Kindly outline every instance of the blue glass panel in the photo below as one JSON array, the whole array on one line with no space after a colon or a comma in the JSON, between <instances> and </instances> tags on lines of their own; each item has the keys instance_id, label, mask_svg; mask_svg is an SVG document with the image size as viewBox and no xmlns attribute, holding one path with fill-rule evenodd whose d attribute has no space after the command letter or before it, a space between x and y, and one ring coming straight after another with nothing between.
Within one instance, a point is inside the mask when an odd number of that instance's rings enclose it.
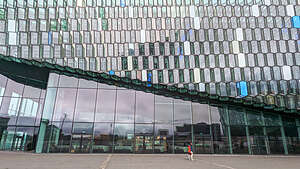
<instances>
[{"instance_id":1,"label":"blue glass panel","mask_svg":"<svg viewBox=\"0 0 300 169\"><path fill-rule=\"evenodd\" d=\"M292 19L293 27L298 28L300 28L300 16L293 16Z\"/></svg>"},{"instance_id":2,"label":"blue glass panel","mask_svg":"<svg viewBox=\"0 0 300 169\"><path fill-rule=\"evenodd\" d=\"M111 70L110 72L109 70L109 75L114 75L115 73L115 72Z\"/></svg>"},{"instance_id":3,"label":"blue glass panel","mask_svg":"<svg viewBox=\"0 0 300 169\"><path fill-rule=\"evenodd\" d=\"M50 45L52 42L52 32L48 32L48 44Z\"/></svg>"},{"instance_id":4,"label":"blue glass panel","mask_svg":"<svg viewBox=\"0 0 300 169\"><path fill-rule=\"evenodd\" d=\"M125 0L120 0L120 5L121 7L125 7Z\"/></svg>"},{"instance_id":5,"label":"blue glass panel","mask_svg":"<svg viewBox=\"0 0 300 169\"><path fill-rule=\"evenodd\" d=\"M236 84L238 89L240 92L240 96L243 97L247 96L248 94L247 87L247 83L244 81L240 81L242 82L239 82Z\"/></svg>"}]
</instances>

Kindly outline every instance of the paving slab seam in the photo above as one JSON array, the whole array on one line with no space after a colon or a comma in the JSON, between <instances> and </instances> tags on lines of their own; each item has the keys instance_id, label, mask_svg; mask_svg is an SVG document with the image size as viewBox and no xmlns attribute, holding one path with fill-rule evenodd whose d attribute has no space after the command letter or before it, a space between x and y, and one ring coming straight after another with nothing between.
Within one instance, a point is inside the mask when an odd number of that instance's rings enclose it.
<instances>
[{"instance_id":1,"label":"paving slab seam","mask_svg":"<svg viewBox=\"0 0 300 169\"><path fill-rule=\"evenodd\" d=\"M112 154L109 154L105 161L101 164L100 169L106 169L107 166L112 156Z\"/></svg>"}]
</instances>

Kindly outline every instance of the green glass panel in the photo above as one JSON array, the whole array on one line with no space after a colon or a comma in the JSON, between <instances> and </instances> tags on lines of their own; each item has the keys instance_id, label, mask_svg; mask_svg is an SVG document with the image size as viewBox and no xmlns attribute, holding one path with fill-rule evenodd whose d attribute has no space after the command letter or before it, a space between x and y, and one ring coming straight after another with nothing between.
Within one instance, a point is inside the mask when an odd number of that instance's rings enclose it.
<instances>
[{"instance_id":1,"label":"green glass panel","mask_svg":"<svg viewBox=\"0 0 300 169\"><path fill-rule=\"evenodd\" d=\"M139 44L139 55L145 55L145 49L144 44Z\"/></svg>"},{"instance_id":2,"label":"green glass panel","mask_svg":"<svg viewBox=\"0 0 300 169\"><path fill-rule=\"evenodd\" d=\"M0 9L0 19L5 19L5 10L4 9Z\"/></svg>"},{"instance_id":3,"label":"green glass panel","mask_svg":"<svg viewBox=\"0 0 300 169\"><path fill-rule=\"evenodd\" d=\"M158 69L159 67L158 61L158 57L156 56L154 57L153 58L154 69Z\"/></svg>"},{"instance_id":4,"label":"green glass panel","mask_svg":"<svg viewBox=\"0 0 300 169\"><path fill-rule=\"evenodd\" d=\"M184 74L183 70L179 70L179 79L180 83L183 83L184 81Z\"/></svg>"},{"instance_id":5,"label":"green glass panel","mask_svg":"<svg viewBox=\"0 0 300 169\"><path fill-rule=\"evenodd\" d=\"M154 48L154 44L152 43L150 43L149 46L150 55L154 55L155 49Z\"/></svg>"},{"instance_id":6,"label":"green glass panel","mask_svg":"<svg viewBox=\"0 0 300 169\"><path fill-rule=\"evenodd\" d=\"M167 70L169 67L169 60L168 56L165 56L164 59L164 66Z\"/></svg>"},{"instance_id":7,"label":"green glass panel","mask_svg":"<svg viewBox=\"0 0 300 169\"><path fill-rule=\"evenodd\" d=\"M102 19L102 30L108 30L108 23L107 19Z\"/></svg>"},{"instance_id":8,"label":"green glass panel","mask_svg":"<svg viewBox=\"0 0 300 169\"><path fill-rule=\"evenodd\" d=\"M133 57L133 69L138 69L138 58L137 57Z\"/></svg>"},{"instance_id":9,"label":"green glass panel","mask_svg":"<svg viewBox=\"0 0 300 169\"><path fill-rule=\"evenodd\" d=\"M143 57L143 69L148 69L149 66L148 57Z\"/></svg>"},{"instance_id":10,"label":"green glass panel","mask_svg":"<svg viewBox=\"0 0 300 169\"><path fill-rule=\"evenodd\" d=\"M164 47L164 43L159 43L159 47L160 55L164 55L165 48Z\"/></svg>"},{"instance_id":11,"label":"green glass panel","mask_svg":"<svg viewBox=\"0 0 300 169\"><path fill-rule=\"evenodd\" d=\"M105 11L104 8L100 8L99 11L100 18L104 18Z\"/></svg>"},{"instance_id":12,"label":"green glass panel","mask_svg":"<svg viewBox=\"0 0 300 169\"><path fill-rule=\"evenodd\" d=\"M50 25L51 32L52 31L56 31L57 29L57 20L51 20Z\"/></svg>"},{"instance_id":13,"label":"green glass panel","mask_svg":"<svg viewBox=\"0 0 300 169\"><path fill-rule=\"evenodd\" d=\"M189 68L190 66L189 60L189 56L185 56L184 59L185 64L185 68Z\"/></svg>"},{"instance_id":14,"label":"green glass panel","mask_svg":"<svg viewBox=\"0 0 300 169\"><path fill-rule=\"evenodd\" d=\"M158 71L158 79L159 83L162 83L163 81L163 73L160 69L160 71Z\"/></svg>"},{"instance_id":15,"label":"green glass panel","mask_svg":"<svg viewBox=\"0 0 300 169\"><path fill-rule=\"evenodd\" d=\"M174 79L173 72L174 71L170 70L168 72L169 77L169 81L170 83L174 83Z\"/></svg>"},{"instance_id":16,"label":"green glass panel","mask_svg":"<svg viewBox=\"0 0 300 169\"><path fill-rule=\"evenodd\" d=\"M174 56L175 68L179 68L179 56Z\"/></svg>"},{"instance_id":17,"label":"green glass panel","mask_svg":"<svg viewBox=\"0 0 300 169\"><path fill-rule=\"evenodd\" d=\"M68 23L66 19L62 19L64 20L61 20L61 27L63 31L67 31L68 29Z\"/></svg>"},{"instance_id":18,"label":"green glass panel","mask_svg":"<svg viewBox=\"0 0 300 169\"><path fill-rule=\"evenodd\" d=\"M122 57L122 69L124 70L128 69L127 57Z\"/></svg>"}]
</instances>

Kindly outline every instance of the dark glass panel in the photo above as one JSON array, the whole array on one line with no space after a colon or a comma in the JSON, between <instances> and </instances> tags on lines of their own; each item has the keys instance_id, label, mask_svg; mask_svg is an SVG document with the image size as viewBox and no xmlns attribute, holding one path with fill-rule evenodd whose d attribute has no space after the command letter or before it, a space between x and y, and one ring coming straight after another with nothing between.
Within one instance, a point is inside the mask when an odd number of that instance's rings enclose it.
<instances>
[{"instance_id":1,"label":"dark glass panel","mask_svg":"<svg viewBox=\"0 0 300 169\"><path fill-rule=\"evenodd\" d=\"M255 112L247 111L247 115L248 125L257 126L262 126L263 124L262 116L260 112Z\"/></svg>"},{"instance_id":2,"label":"dark glass panel","mask_svg":"<svg viewBox=\"0 0 300 169\"><path fill-rule=\"evenodd\" d=\"M15 127L0 126L1 127L0 131L1 129L0 139L1 137L0 146L0 150L11 150L13 143L13 141L15 133Z\"/></svg>"},{"instance_id":3,"label":"dark glass panel","mask_svg":"<svg viewBox=\"0 0 300 169\"><path fill-rule=\"evenodd\" d=\"M263 115L264 117L265 125L268 126L280 126L280 124L279 115L275 114L268 113L264 113Z\"/></svg>"},{"instance_id":4,"label":"dark glass panel","mask_svg":"<svg viewBox=\"0 0 300 169\"><path fill-rule=\"evenodd\" d=\"M300 152L300 139L299 135L300 129L297 128L299 127L294 126L290 126L286 125L284 128L287 145L289 155L290 154L299 154Z\"/></svg>"},{"instance_id":5,"label":"dark glass panel","mask_svg":"<svg viewBox=\"0 0 300 169\"><path fill-rule=\"evenodd\" d=\"M136 124L135 127L135 152L138 153L152 153L153 151L153 124Z\"/></svg>"},{"instance_id":6,"label":"dark glass panel","mask_svg":"<svg viewBox=\"0 0 300 169\"><path fill-rule=\"evenodd\" d=\"M296 123L295 118L285 117L287 116L282 116L282 121L284 126L296 126Z\"/></svg>"},{"instance_id":7,"label":"dark glass panel","mask_svg":"<svg viewBox=\"0 0 300 169\"><path fill-rule=\"evenodd\" d=\"M211 126L213 145L213 149L214 153L219 154L219 153L222 154L229 153L228 133L228 127L227 129L226 124L228 124L228 121L225 109L221 107L210 106L211 114Z\"/></svg>"},{"instance_id":8,"label":"dark glass panel","mask_svg":"<svg viewBox=\"0 0 300 169\"><path fill-rule=\"evenodd\" d=\"M78 78L66 76L64 75L60 75L59 82L59 87L77 87L78 85Z\"/></svg>"},{"instance_id":9,"label":"dark glass panel","mask_svg":"<svg viewBox=\"0 0 300 169\"><path fill-rule=\"evenodd\" d=\"M155 123L172 123L173 121L173 99L171 98L166 97L162 96L155 96Z\"/></svg>"},{"instance_id":10,"label":"dark glass panel","mask_svg":"<svg viewBox=\"0 0 300 169\"><path fill-rule=\"evenodd\" d=\"M267 154L266 146L267 144L267 139L264 134L263 127L259 126L250 126L248 127L249 131L250 145L251 153L254 154Z\"/></svg>"},{"instance_id":11,"label":"dark glass panel","mask_svg":"<svg viewBox=\"0 0 300 169\"><path fill-rule=\"evenodd\" d=\"M138 123L150 123L154 121L154 95L150 93L148 93L137 91L136 94L136 109L135 122Z\"/></svg>"},{"instance_id":12,"label":"dark glass panel","mask_svg":"<svg viewBox=\"0 0 300 169\"><path fill-rule=\"evenodd\" d=\"M134 115L135 97L135 91L129 90L117 90L117 95L116 112L116 122L134 122Z\"/></svg>"},{"instance_id":13,"label":"dark glass panel","mask_svg":"<svg viewBox=\"0 0 300 169\"><path fill-rule=\"evenodd\" d=\"M246 132L246 127L244 126L230 126L231 139L232 145L232 150L234 154L248 154L248 146Z\"/></svg>"},{"instance_id":14,"label":"dark glass panel","mask_svg":"<svg viewBox=\"0 0 300 169\"><path fill-rule=\"evenodd\" d=\"M72 123L63 121L64 122L56 122L52 123L51 132L51 136L48 140L50 152L61 152L68 153L70 149L70 144L72 133Z\"/></svg>"},{"instance_id":15,"label":"dark glass panel","mask_svg":"<svg viewBox=\"0 0 300 169\"><path fill-rule=\"evenodd\" d=\"M95 117L95 122L113 122L114 120L115 107L116 97L116 90L111 90L99 89L97 93L98 93L97 98L96 108Z\"/></svg>"},{"instance_id":16,"label":"dark glass panel","mask_svg":"<svg viewBox=\"0 0 300 169\"><path fill-rule=\"evenodd\" d=\"M2 105L0 111L0 118L4 119L8 125L15 125L16 123L17 116L20 109L20 105L22 98L18 97L19 98L4 97L2 101Z\"/></svg>"},{"instance_id":17,"label":"dark glass panel","mask_svg":"<svg viewBox=\"0 0 300 169\"><path fill-rule=\"evenodd\" d=\"M280 127L266 127L266 131L267 133L269 146L270 152L270 154L284 154L283 141Z\"/></svg>"},{"instance_id":18,"label":"dark glass panel","mask_svg":"<svg viewBox=\"0 0 300 169\"><path fill-rule=\"evenodd\" d=\"M34 132L34 127L17 127L16 130L13 144L12 149L12 150L19 151L33 151L35 148L35 146L33 142Z\"/></svg>"},{"instance_id":19,"label":"dark glass panel","mask_svg":"<svg viewBox=\"0 0 300 169\"><path fill-rule=\"evenodd\" d=\"M154 152L157 153L172 153L173 151L173 137L174 135L173 130L173 126L170 124L155 124L154 147Z\"/></svg>"},{"instance_id":20,"label":"dark glass panel","mask_svg":"<svg viewBox=\"0 0 300 169\"><path fill-rule=\"evenodd\" d=\"M32 98L38 98L40 97L41 89L32 87L30 86L25 86L24 90L23 97Z\"/></svg>"},{"instance_id":21,"label":"dark glass panel","mask_svg":"<svg viewBox=\"0 0 300 169\"><path fill-rule=\"evenodd\" d=\"M97 88L97 82L89 80L81 79L79 79L79 88Z\"/></svg>"},{"instance_id":22,"label":"dark glass panel","mask_svg":"<svg viewBox=\"0 0 300 169\"><path fill-rule=\"evenodd\" d=\"M16 82L10 79L8 79L6 87L4 94L4 96L13 97L22 97L24 86L25 85Z\"/></svg>"},{"instance_id":23,"label":"dark glass panel","mask_svg":"<svg viewBox=\"0 0 300 169\"><path fill-rule=\"evenodd\" d=\"M76 95L77 89L67 88L59 88L57 94L55 107L53 121L73 121L73 115L75 104Z\"/></svg>"},{"instance_id":24,"label":"dark glass panel","mask_svg":"<svg viewBox=\"0 0 300 169\"><path fill-rule=\"evenodd\" d=\"M133 152L134 144L134 125L132 124L115 124L114 133L114 152L117 153L131 153Z\"/></svg>"},{"instance_id":25,"label":"dark glass panel","mask_svg":"<svg viewBox=\"0 0 300 169\"><path fill-rule=\"evenodd\" d=\"M94 120L94 116L96 97L96 89L78 89L77 96L76 106L75 111L75 121L80 122L93 122Z\"/></svg>"},{"instance_id":26,"label":"dark glass panel","mask_svg":"<svg viewBox=\"0 0 300 169\"><path fill-rule=\"evenodd\" d=\"M96 153L108 153L112 152L113 140L113 123L95 123L94 126L94 135L93 152Z\"/></svg>"},{"instance_id":27,"label":"dark glass panel","mask_svg":"<svg viewBox=\"0 0 300 169\"><path fill-rule=\"evenodd\" d=\"M242 109L239 109L229 108L229 124L232 125L245 125L245 114Z\"/></svg>"},{"instance_id":28,"label":"dark glass panel","mask_svg":"<svg viewBox=\"0 0 300 169\"><path fill-rule=\"evenodd\" d=\"M37 114L38 114L39 104L39 99L37 99L23 98L22 100L20 109L19 114L17 120L17 125L22 126L34 126Z\"/></svg>"},{"instance_id":29,"label":"dark glass panel","mask_svg":"<svg viewBox=\"0 0 300 169\"><path fill-rule=\"evenodd\" d=\"M190 124L184 123L186 124L174 124L174 152L177 153L187 153L187 148L188 144L192 142L192 128L191 130L192 125Z\"/></svg>"},{"instance_id":30,"label":"dark glass panel","mask_svg":"<svg viewBox=\"0 0 300 169\"><path fill-rule=\"evenodd\" d=\"M191 124L192 120L192 119L191 102L175 99L174 102L174 123L178 123Z\"/></svg>"}]
</instances>

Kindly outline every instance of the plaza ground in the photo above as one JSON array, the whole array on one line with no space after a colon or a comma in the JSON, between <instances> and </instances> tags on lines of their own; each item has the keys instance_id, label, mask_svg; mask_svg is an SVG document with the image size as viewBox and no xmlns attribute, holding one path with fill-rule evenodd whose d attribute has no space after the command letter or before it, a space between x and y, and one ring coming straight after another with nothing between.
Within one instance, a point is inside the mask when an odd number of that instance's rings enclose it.
<instances>
[{"instance_id":1,"label":"plaza ground","mask_svg":"<svg viewBox=\"0 0 300 169\"><path fill-rule=\"evenodd\" d=\"M237 155L195 155L195 161L189 161L185 159L183 154L38 154L15 152L0 152L0 169L300 169L300 156L259 156Z\"/></svg>"}]
</instances>

